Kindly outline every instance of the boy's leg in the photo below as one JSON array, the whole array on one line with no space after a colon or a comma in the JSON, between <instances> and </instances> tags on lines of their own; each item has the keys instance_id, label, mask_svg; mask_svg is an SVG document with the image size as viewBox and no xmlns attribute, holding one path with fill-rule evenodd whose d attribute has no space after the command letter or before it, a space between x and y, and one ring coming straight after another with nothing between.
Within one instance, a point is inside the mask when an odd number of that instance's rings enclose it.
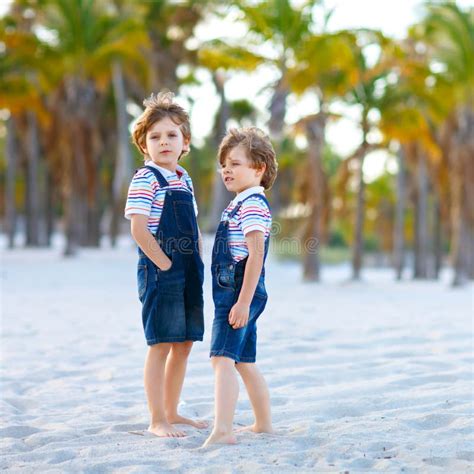
<instances>
[{"instance_id":1,"label":"boy's leg","mask_svg":"<svg viewBox=\"0 0 474 474\"><path fill-rule=\"evenodd\" d=\"M234 360L226 357L214 356L211 360L215 373L215 417L213 431L203 446L216 443L232 444L236 444L236 439L232 431L234 414L237 401L239 388L237 376L235 369L235 364Z\"/></svg>"},{"instance_id":2,"label":"boy's leg","mask_svg":"<svg viewBox=\"0 0 474 474\"><path fill-rule=\"evenodd\" d=\"M249 427L243 428L259 433L264 432L269 433L273 433L271 418L271 411L269 390L263 376L258 369L255 363L239 363L235 365L243 380L251 402L255 418L255 423Z\"/></svg>"},{"instance_id":3,"label":"boy's leg","mask_svg":"<svg viewBox=\"0 0 474 474\"><path fill-rule=\"evenodd\" d=\"M169 423L166 418L164 404L165 365L171 346L166 343L160 343L149 347L145 362L144 373L144 385L148 403L148 407L151 415L151 421L148 430L157 436L164 437L180 437L185 436L184 432L178 430Z\"/></svg>"},{"instance_id":4,"label":"boy's leg","mask_svg":"<svg viewBox=\"0 0 474 474\"><path fill-rule=\"evenodd\" d=\"M187 360L192 348L193 342L191 341L176 343L171 343L171 349L166 362L164 392L164 402L166 417L168 422L174 424L188 424L198 428L204 428L208 426L207 422L203 421L196 421L183 417L178 414L177 409L187 367Z\"/></svg>"}]
</instances>

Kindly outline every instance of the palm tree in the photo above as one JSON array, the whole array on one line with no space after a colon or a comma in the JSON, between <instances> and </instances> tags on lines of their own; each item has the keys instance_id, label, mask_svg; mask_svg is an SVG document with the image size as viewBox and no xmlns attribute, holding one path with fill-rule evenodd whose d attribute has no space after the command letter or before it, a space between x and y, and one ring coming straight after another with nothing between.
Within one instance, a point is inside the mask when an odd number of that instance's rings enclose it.
<instances>
[{"instance_id":1,"label":"palm tree","mask_svg":"<svg viewBox=\"0 0 474 474\"><path fill-rule=\"evenodd\" d=\"M451 256L455 272L452 284L458 287L468 276L474 279L474 193L472 183L474 179L474 166L472 158L474 152L474 7L463 10L454 2L430 2L426 4L427 15L422 24L422 33L429 50L429 58L444 66L441 76L450 84L454 105L443 131L447 135L442 139L445 144L450 143L445 149L448 155L447 160L450 166L451 224Z\"/></svg>"},{"instance_id":2,"label":"palm tree","mask_svg":"<svg viewBox=\"0 0 474 474\"><path fill-rule=\"evenodd\" d=\"M62 152L62 168L64 175L65 212L67 243L65 255L73 254L78 244L89 245L99 245L100 234L101 192L99 182L100 158L99 153L99 122L107 89L112 79L113 66L126 63L131 70L139 70L144 64L138 48L144 44L144 37L139 21L135 19L126 20L108 12L105 4L86 0L49 0L39 12L39 21L56 35L57 41L48 45L49 58L52 73L49 79L53 91L49 100L51 112L60 128L56 145Z\"/></svg>"},{"instance_id":3,"label":"palm tree","mask_svg":"<svg viewBox=\"0 0 474 474\"><path fill-rule=\"evenodd\" d=\"M298 8L288 0L264 0L257 2L239 2L237 6L243 14L243 18L249 29L249 43L255 40L264 44L270 44L273 51L272 55L263 56L266 63L274 67L276 79L272 87L272 95L269 106L270 117L268 123L269 131L277 153L279 156L284 136L284 123L287 107L286 101L290 91L288 72L297 55L297 51L311 32L312 16L312 9L320 2L316 0L307 0L299 3ZM278 213L281 207L280 184L282 180L282 175L273 185L272 196L272 207L275 213Z\"/></svg>"},{"instance_id":4,"label":"palm tree","mask_svg":"<svg viewBox=\"0 0 474 474\"><path fill-rule=\"evenodd\" d=\"M213 133L213 145L216 150L227 131L227 123L232 114L232 107L226 97L225 90L225 86L227 78L230 72L237 71L253 72L265 59L239 46L235 46L221 40L215 40L209 42L201 47L198 56L199 64L211 72L213 82L220 99L220 107L216 116ZM221 179L215 173L213 181L213 185L211 205L207 228L207 232L214 232L219 222L222 210L226 206L230 199L231 195L226 189Z\"/></svg>"},{"instance_id":5,"label":"palm tree","mask_svg":"<svg viewBox=\"0 0 474 474\"><path fill-rule=\"evenodd\" d=\"M7 230L9 237L9 246L13 247L15 230L16 212L15 179L19 167L18 157L23 156L26 167L26 177L27 183L25 201L26 227L26 244L30 246L42 245L46 243L44 223L41 218L44 213L44 205L39 187L44 184L44 180L39 179L43 165L41 161L38 131L38 119L45 120L45 113L38 91L37 76L44 68L39 59L39 41L33 33L31 19L23 14L21 6L13 4L8 15L1 20L0 39L6 49L0 60L0 107L7 108L10 112L7 128L6 153L8 164L6 191L6 204Z\"/></svg>"},{"instance_id":6,"label":"palm tree","mask_svg":"<svg viewBox=\"0 0 474 474\"><path fill-rule=\"evenodd\" d=\"M399 44L391 44L391 55L393 60L392 75L396 75L396 80L386 85L378 106L381 117L379 127L387 141L394 141L400 145L398 156L399 170L397 194L396 233L394 237L395 247L395 261L397 280L401 278L403 249L404 211L407 189L411 185L414 213L414 278L425 278L436 276L434 257L430 249L439 239L433 232L441 227L435 227L430 231L428 218L431 193L437 201L443 190L439 178L439 165L440 149L434 131L439 127L449 105L445 98L450 96L443 82L434 77L425 55L417 51L415 38L411 36Z\"/></svg>"},{"instance_id":7,"label":"palm tree","mask_svg":"<svg viewBox=\"0 0 474 474\"><path fill-rule=\"evenodd\" d=\"M390 43L381 33L366 30L358 32L357 40L352 42L356 68L353 72L356 77L355 83L346 94L346 101L351 105L358 105L361 109L361 115L360 126L362 134L362 140L354 155L357 161L357 199L354 228L352 263L352 280L359 280L362 264L364 219L365 213L365 185L363 173L364 159L372 147L368 140L369 133L377 124L370 120L370 113L378 109L380 93L378 87L391 70L391 64L382 53L383 49ZM366 55L365 47L377 45L381 51L376 64L369 65Z\"/></svg>"},{"instance_id":8,"label":"palm tree","mask_svg":"<svg viewBox=\"0 0 474 474\"><path fill-rule=\"evenodd\" d=\"M394 265L396 272L396 279L401 281L405 262L405 241L404 220L406 205L406 177L405 154L403 148L399 147L397 154L397 166L398 170L397 175L396 193L397 199L396 203L395 220L393 240L394 242Z\"/></svg>"},{"instance_id":9,"label":"palm tree","mask_svg":"<svg viewBox=\"0 0 474 474\"><path fill-rule=\"evenodd\" d=\"M353 35L346 32L314 34L305 39L297 52L296 63L288 72L290 86L295 93L300 94L304 92L311 91L317 99L319 111L301 120L295 125L297 129L304 130L308 144L308 168L307 179L309 186L308 203L310 207L310 213L304 235L305 242L313 242L316 238L319 247L322 241L322 210L329 207L330 200L327 190L327 180L322 163L326 126L329 119L336 117L330 110L331 101L344 95L353 83L353 71L355 67L352 49ZM310 281L319 281L320 273L319 248L313 249L306 248L303 264L303 279Z\"/></svg>"}]
</instances>

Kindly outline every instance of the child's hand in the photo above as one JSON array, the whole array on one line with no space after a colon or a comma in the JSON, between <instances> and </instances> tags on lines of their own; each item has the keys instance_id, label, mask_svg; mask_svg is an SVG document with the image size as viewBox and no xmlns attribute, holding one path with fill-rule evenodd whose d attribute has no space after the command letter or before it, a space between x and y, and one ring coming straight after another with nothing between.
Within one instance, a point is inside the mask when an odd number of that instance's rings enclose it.
<instances>
[{"instance_id":1,"label":"child's hand","mask_svg":"<svg viewBox=\"0 0 474 474\"><path fill-rule=\"evenodd\" d=\"M232 308L229 314L229 323L234 329L238 329L244 327L248 323L250 306L242 303L237 302Z\"/></svg>"},{"instance_id":2,"label":"child's hand","mask_svg":"<svg viewBox=\"0 0 474 474\"><path fill-rule=\"evenodd\" d=\"M169 258L165 258L167 259L167 263L163 264L165 265L160 265L159 269L163 271L167 271L171 268L172 264L172 262Z\"/></svg>"}]
</instances>

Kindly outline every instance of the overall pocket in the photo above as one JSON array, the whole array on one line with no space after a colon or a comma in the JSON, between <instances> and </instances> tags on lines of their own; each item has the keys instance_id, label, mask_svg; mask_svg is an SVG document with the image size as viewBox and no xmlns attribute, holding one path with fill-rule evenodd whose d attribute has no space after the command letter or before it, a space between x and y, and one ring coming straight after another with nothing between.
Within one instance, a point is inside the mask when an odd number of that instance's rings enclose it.
<instances>
[{"instance_id":1,"label":"overall pocket","mask_svg":"<svg viewBox=\"0 0 474 474\"><path fill-rule=\"evenodd\" d=\"M177 200L173 202L175 218L179 231L185 234L192 235L197 235L197 229L195 229L195 216L194 207L192 202L186 201L181 201Z\"/></svg>"},{"instance_id":2,"label":"overall pocket","mask_svg":"<svg viewBox=\"0 0 474 474\"><path fill-rule=\"evenodd\" d=\"M224 289L233 290L235 289L235 278L234 267L231 265L223 265L218 267L217 272L216 279L218 286Z\"/></svg>"},{"instance_id":3,"label":"overall pocket","mask_svg":"<svg viewBox=\"0 0 474 474\"><path fill-rule=\"evenodd\" d=\"M147 288L148 273L148 269L146 264L138 264L137 269L138 296L140 301L142 301Z\"/></svg>"}]
</instances>

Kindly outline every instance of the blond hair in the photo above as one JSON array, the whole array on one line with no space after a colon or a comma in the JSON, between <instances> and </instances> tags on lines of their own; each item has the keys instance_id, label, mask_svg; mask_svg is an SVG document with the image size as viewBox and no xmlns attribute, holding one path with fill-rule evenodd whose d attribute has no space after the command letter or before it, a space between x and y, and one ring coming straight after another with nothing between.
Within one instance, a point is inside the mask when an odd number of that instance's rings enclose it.
<instances>
[{"instance_id":1,"label":"blond hair","mask_svg":"<svg viewBox=\"0 0 474 474\"><path fill-rule=\"evenodd\" d=\"M146 144L146 135L150 128L157 122L167 117L171 119L175 124L179 126L185 140L189 143L191 139L191 132L189 116L187 112L178 104L174 100L175 95L169 91L163 91L157 94L152 94L142 102L145 107L144 112L139 116L133 128L132 135L133 142L144 156L146 156L145 148ZM182 152L179 158L187 154L189 150Z\"/></svg>"},{"instance_id":2,"label":"blond hair","mask_svg":"<svg viewBox=\"0 0 474 474\"><path fill-rule=\"evenodd\" d=\"M247 157L254 169L261 169L265 164L265 170L261 180L261 185L266 189L270 189L274 182L277 176L278 164L276 160L276 154L268 136L263 131L256 127L249 127L237 129L234 128L229 130L221 142L218 152L218 162L223 165L231 150L240 146L244 149Z\"/></svg>"}]
</instances>

